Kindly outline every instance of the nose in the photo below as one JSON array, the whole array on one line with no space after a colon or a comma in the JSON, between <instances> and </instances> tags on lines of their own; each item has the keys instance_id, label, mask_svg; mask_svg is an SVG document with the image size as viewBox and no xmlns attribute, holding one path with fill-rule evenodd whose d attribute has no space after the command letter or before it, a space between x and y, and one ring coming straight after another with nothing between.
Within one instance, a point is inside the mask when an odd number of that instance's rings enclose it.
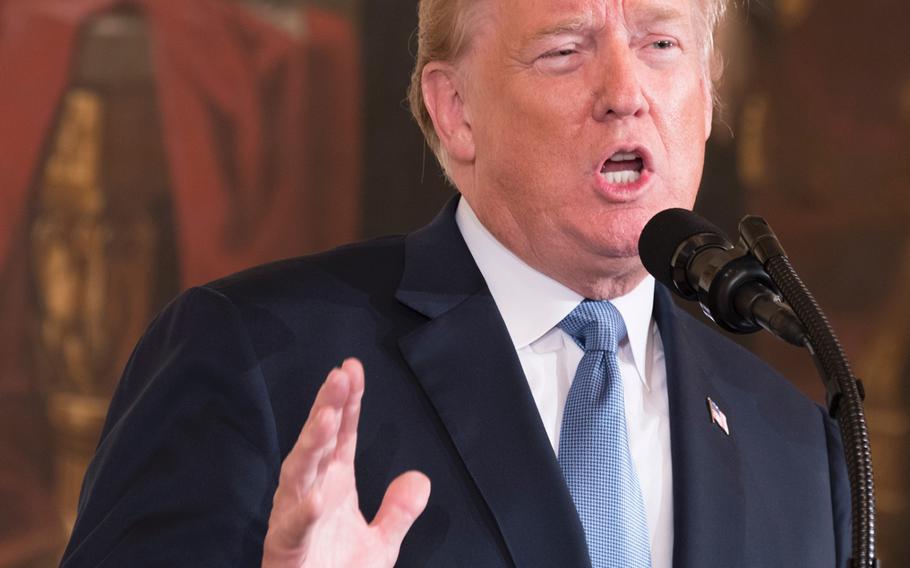
<instances>
[{"instance_id":1,"label":"nose","mask_svg":"<svg viewBox=\"0 0 910 568\"><path fill-rule=\"evenodd\" d=\"M645 115L649 109L647 99L644 95L636 64L636 56L632 48L623 42L615 40L603 47L598 57L599 65L595 66L593 118L600 121L616 118L620 119L628 117Z\"/></svg>"}]
</instances>

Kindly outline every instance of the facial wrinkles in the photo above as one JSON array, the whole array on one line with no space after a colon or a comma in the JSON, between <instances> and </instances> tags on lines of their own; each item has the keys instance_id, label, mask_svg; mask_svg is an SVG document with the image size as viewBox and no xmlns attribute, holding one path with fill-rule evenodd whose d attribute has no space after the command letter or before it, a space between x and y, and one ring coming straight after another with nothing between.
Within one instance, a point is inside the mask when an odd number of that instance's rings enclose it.
<instances>
[{"instance_id":1,"label":"facial wrinkles","mask_svg":"<svg viewBox=\"0 0 910 568\"><path fill-rule=\"evenodd\" d=\"M586 6L566 8L554 7L555 12L568 12L570 15L555 22L549 22L545 25L537 29L527 37L522 38L525 44L557 35L568 33L584 33L600 29L604 25L603 18L605 12L604 1L586 2Z\"/></svg>"},{"instance_id":2,"label":"facial wrinkles","mask_svg":"<svg viewBox=\"0 0 910 568\"><path fill-rule=\"evenodd\" d=\"M471 28L468 52L472 51L479 35L489 33L494 34L494 41L485 43L485 49L496 49L504 61L504 67L508 73L518 73L533 65L534 54L527 54L527 45L535 36L548 35L555 33L561 29L567 31L571 29L599 31L603 28L608 14L624 13L627 2L623 0L593 0L584 3L586 7L578 10L578 14L561 23L525 38L517 38L507 33L500 33L502 29L502 21L523 14L521 8L522 2L485 0L476 2L471 8L474 12L472 19L479 24ZM657 21L680 18L680 14L677 9L659 4L645 8L646 17L637 16L638 22L628 23L624 15L619 18L628 35L634 34L633 28L647 31L646 21ZM688 24L692 29L690 42L699 35L695 29L697 25L695 16L690 16ZM486 81L467 81L466 84L475 88L484 88ZM610 1L616 5L617 10L608 10L607 5ZM708 71L706 62L701 61L706 79ZM490 2L495 2L495 8L490 7ZM465 73L469 73L468 66L465 66ZM691 0L692 3L698 4L697 0ZM693 5L693 10L701 9ZM686 46L690 51L693 46ZM501 20L494 23L494 19Z\"/></svg>"},{"instance_id":3,"label":"facial wrinkles","mask_svg":"<svg viewBox=\"0 0 910 568\"><path fill-rule=\"evenodd\" d=\"M667 133L660 139L664 155L672 157L674 151L672 145L678 145L687 140L704 140L708 134L705 130L705 112L710 112L709 88L701 71L697 55L690 52L685 63L691 68L691 72L675 77L673 85L663 87L664 90L673 89L677 96L664 98L661 113L655 113L652 118L659 131ZM671 178L666 181L673 187L680 188L692 183L691 180ZM655 98L649 91L644 95L654 102ZM701 170L699 166L696 174L700 177Z\"/></svg>"},{"instance_id":4,"label":"facial wrinkles","mask_svg":"<svg viewBox=\"0 0 910 568\"><path fill-rule=\"evenodd\" d=\"M613 15L613 21L618 20L613 29L622 28L630 38L636 34L646 35L649 29L649 22L674 21L689 19L677 9L671 6L658 4L650 6L644 1L645 6L642 10L644 15L633 10L635 17L635 23L630 23L626 18L624 12L628 3L616 1L617 8L622 12L621 16L614 11L610 11ZM650 106L654 106L658 102L662 103L665 101L657 101L649 89L655 82L640 82L642 96L646 99ZM686 49L686 64L691 64L693 50L691 44L693 34L690 29L684 41L684 45ZM672 107L668 107L666 113L671 114L670 119L678 119L680 112ZM570 21L583 21L586 16L575 18ZM606 2L595 2L601 6L606 6ZM666 146L666 140L664 140L664 150L670 150ZM620 44L629 39L620 39ZM676 83L675 88L683 86ZM643 72L652 72L646 68ZM609 19L606 15L601 20ZM630 65L636 66L634 60ZM687 22L691 27L691 21ZM581 123L577 127L582 128Z\"/></svg>"},{"instance_id":5,"label":"facial wrinkles","mask_svg":"<svg viewBox=\"0 0 910 568\"><path fill-rule=\"evenodd\" d=\"M711 41L708 35L712 30L706 30L708 1L702 0L688 0L688 11L682 11L677 7L670 4L655 2L650 4L643 2L637 2L638 5L644 4L641 10L632 10L633 19L628 20L630 34L632 29L641 30L647 32L651 26L667 23L677 24L682 27L686 27L689 43L687 50L697 57L707 86L711 83L708 47ZM621 0L623 12L627 4L630 4L629 0Z\"/></svg>"},{"instance_id":6,"label":"facial wrinkles","mask_svg":"<svg viewBox=\"0 0 910 568\"><path fill-rule=\"evenodd\" d=\"M517 101L514 111L488 129L491 145L503 141L507 146L513 142L503 140L503 132L508 132L510 121L524 121L536 134L526 136L521 144L526 150L517 153L528 157L540 154L548 155L551 161L571 164L579 162L574 142L584 140L588 112L582 106L562 104L583 87L575 81L564 81L564 86L535 89L539 72L533 68L533 62L525 63L527 55L522 47L527 44L527 38L514 33L497 34L497 47L507 66L506 74L523 75L514 81L497 82L497 88L505 91L488 93L492 96ZM528 200L524 205L536 213L536 218L543 223L553 225L549 219L554 207L560 207L559 201L551 201L547 192L527 191ZM590 29L595 25L599 27L602 23L592 24L594 10L593 6L606 6L601 2L585 3L589 8L545 30L546 34L561 29ZM516 182L511 172L522 167L522 163L490 164L496 173L492 181L513 194L522 194L526 188L507 186ZM497 14L500 19L508 17L509 7L507 2L501 2ZM522 238L532 248L534 239ZM530 185L536 184L536 179L525 180ZM576 174L582 176L585 172L582 167ZM532 33L532 38L543 34ZM495 68L488 75L497 73ZM481 137L486 133L478 132ZM481 162L481 168L487 167Z\"/></svg>"},{"instance_id":7,"label":"facial wrinkles","mask_svg":"<svg viewBox=\"0 0 910 568\"><path fill-rule=\"evenodd\" d=\"M682 11L671 3L662 2L658 0L590 0L584 2L584 6L577 6L578 2L562 2L570 5L562 11L574 12L571 16L542 28L529 36L528 41L561 33L592 31L597 33L610 23L623 28L631 36L636 31L646 30L650 25L689 20L687 23L694 24L694 12L686 10ZM555 11L559 11L558 5Z\"/></svg>"},{"instance_id":8,"label":"facial wrinkles","mask_svg":"<svg viewBox=\"0 0 910 568\"><path fill-rule=\"evenodd\" d=\"M700 43L695 12L699 9L697 0L691 0L688 15L672 5L640 3L642 9L630 11L630 18L623 17L626 28L631 36L638 34L645 36L654 30L667 26L677 33L684 49L684 65L692 67L693 73L672 76L672 85L655 83L649 80L643 83L642 94L650 108L660 108L662 112L652 113L651 118L659 131L671 134L659 138L664 156L672 156L673 152L671 145L678 138L693 139L702 123L695 124L690 120L682 120L688 114L683 106L693 100L688 96L666 97L665 93L673 91L680 93L691 90L699 91L701 96L707 99L707 77L705 63L700 54ZM689 132L684 133L675 131L670 125L680 125ZM671 179L671 183L682 184L685 180ZM623 12L631 2L622 1ZM672 101L680 104L674 105L668 103ZM659 73L656 78L662 79ZM655 96L656 91L661 96Z\"/></svg>"},{"instance_id":9,"label":"facial wrinkles","mask_svg":"<svg viewBox=\"0 0 910 568\"><path fill-rule=\"evenodd\" d=\"M509 98L520 101L522 93L508 89L512 81L506 78L526 72L526 67L513 58L513 38L510 34L511 30L507 23L510 16L510 7L506 1L496 2L496 9L490 11L491 21L489 27L492 33L478 42L477 57L468 65L469 73L475 73L475 80L469 82L469 96L472 101L500 101ZM507 149L516 142L510 138L515 117L525 113L513 107L509 113L489 113L487 108L479 108L477 114L477 122L473 130L478 146L489 151L478 153L474 175L483 177L489 167L495 175L486 182L508 187L514 181L509 174L521 166L517 163L487 163L488 154L492 154L494 160L499 160L504 156L500 149ZM500 197L500 192L483 191L477 198L482 199L488 192ZM511 192L522 192L522 187L507 188ZM483 179L475 178L475 185L484 183ZM514 157L507 152L505 158Z\"/></svg>"},{"instance_id":10,"label":"facial wrinkles","mask_svg":"<svg viewBox=\"0 0 910 568\"><path fill-rule=\"evenodd\" d=\"M687 205L699 181L701 156L696 147L705 142L693 120L700 112L699 75L688 36L679 60L668 66L654 66L636 40L649 40L647 18L634 10L654 4L658 21L674 3L659 3L654 0L567 0L554 9L551 4L533 0L502 0L490 14L488 34L476 44L466 70L473 77L465 82L477 152L471 171L474 183L464 191L483 224L514 253L539 270L581 292L612 289L608 279L626 279L641 270L633 246L644 219L663 207ZM645 145L653 154L659 177L642 196L628 203L608 202L592 186L608 148L623 142ZM534 63L539 50L528 53L522 47L541 35L541 31L574 34L580 30L594 37L596 44L576 50L585 58L577 72L548 74ZM648 108L645 115L595 118L591 106L598 96L611 105L617 80L635 81L633 88L639 88ZM604 74L605 55L626 58L625 79ZM638 19L626 22L626 10ZM532 5L524 13L520 1Z\"/></svg>"}]
</instances>

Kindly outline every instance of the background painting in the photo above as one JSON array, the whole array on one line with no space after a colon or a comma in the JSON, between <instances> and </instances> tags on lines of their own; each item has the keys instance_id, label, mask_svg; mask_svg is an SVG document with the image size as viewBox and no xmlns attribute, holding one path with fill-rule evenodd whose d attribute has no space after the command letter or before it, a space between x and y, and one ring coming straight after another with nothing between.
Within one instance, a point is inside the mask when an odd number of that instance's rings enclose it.
<instances>
[{"instance_id":1,"label":"background painting","mask_svg":"<svg viewBox=\"0 0 910 568\"><path fill-rule=\"evenodd\" d=\"M410 230L426 223L452 194L407 110L405 94L413 61L416 0L246 0L0 0L0 503L0 568L55 566L72 521L83 470L93 450L110 394L133 344L156 312L182 289L256 263L327 248L357 238ZM903 0L868 0L861 8L845 0L764 0L736 6L719 37L726 65L698 210L732 233L745 212L764 215L778 234L802 276L826 310L867 389L879 498L879 547L886 567L910 557L908 495L910 340L910 234L905 221L910 215L910 62L903 44L910 29L910 11ZM809 396L821 401L821 386L806 355L769 337L737 338L786 373Z\"/></svg>"}]
</instances>

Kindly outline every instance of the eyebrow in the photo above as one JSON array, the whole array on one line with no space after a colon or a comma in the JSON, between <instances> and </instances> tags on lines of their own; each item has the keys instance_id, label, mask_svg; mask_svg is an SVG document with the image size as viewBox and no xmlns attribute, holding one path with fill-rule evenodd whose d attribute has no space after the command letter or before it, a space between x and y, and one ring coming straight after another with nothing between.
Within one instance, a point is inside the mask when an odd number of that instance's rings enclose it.
<instances>
[{"instance_id":1,"label":"eyebrow","mask_svg":"<svg viewBox=\"0 0 910 568\"><path fill-rule=\"evenodd\" d=\"M572 18L557 23L553 25L537 31L530 38L531 42L559 35L570 33L578 33L586 30L592 27L592 23L590 17L584 16Z\"/></svg>"},{"instance_id":2,"label":"eyebrow","mask_svg":"<svg viewBox=\"0 0 910 568\"><path fill-rule=\"evenodd\" d=\"M688 15L674 7L663 5L646 6L641 9L634 21L636 22L659 23L685 20Z\"/></svg>"}]
</instances>

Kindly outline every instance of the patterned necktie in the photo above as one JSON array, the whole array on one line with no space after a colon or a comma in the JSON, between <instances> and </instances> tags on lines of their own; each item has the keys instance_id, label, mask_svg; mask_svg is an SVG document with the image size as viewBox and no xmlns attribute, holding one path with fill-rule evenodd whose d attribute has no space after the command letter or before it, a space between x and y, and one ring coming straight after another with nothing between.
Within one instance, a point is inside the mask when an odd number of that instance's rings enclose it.
<instances>
[{"instance_id":1,"label":"patterned necktie","mask_svg":"<svg viewBox=\"0 0 910 568\"><path fill-rule=\"evenodd\" d=\"M572 337L584 351L567 398L561 429L558 459L583 527L593 568L638 568L651 566L649 535L641 491L628 443L622 381L616 355L617 344L626 334L625 325L617 309L610 302L585 300L559 324L560 328Z\"/></svg>"}]
</instances>

